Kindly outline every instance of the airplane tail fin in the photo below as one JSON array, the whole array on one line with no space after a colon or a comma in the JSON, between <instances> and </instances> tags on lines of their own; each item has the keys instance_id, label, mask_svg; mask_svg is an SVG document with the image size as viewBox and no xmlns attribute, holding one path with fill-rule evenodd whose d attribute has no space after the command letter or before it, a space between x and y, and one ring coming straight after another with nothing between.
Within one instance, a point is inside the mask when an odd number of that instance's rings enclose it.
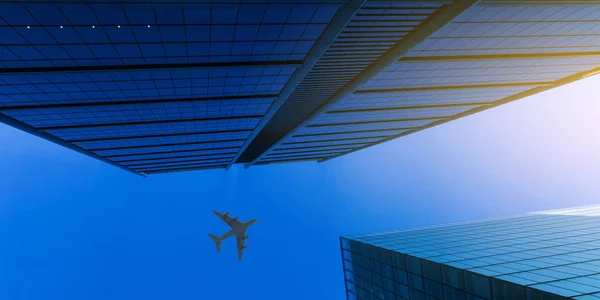
<instances>
[{"instance_id":1,"label":"airplane tail fin","mask_svg":"<svg viewBox=\"0 0 600 300\"><path fill-rule=\"evenodd\" d=\"M216 246L217 253L218 252L220 252L221 239L220 241L219 237L218 237L214 235L209 233L208 235L209 235L211 239L215 242Z\"/></svg>"}]
</instances>

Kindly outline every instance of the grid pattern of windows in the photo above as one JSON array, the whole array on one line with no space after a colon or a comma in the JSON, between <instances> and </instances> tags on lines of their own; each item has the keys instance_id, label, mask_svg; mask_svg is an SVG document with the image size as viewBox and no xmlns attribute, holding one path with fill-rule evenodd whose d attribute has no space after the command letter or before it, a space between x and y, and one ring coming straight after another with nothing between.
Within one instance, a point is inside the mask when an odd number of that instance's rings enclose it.
<instances>
[{"instance_id":1,"label":"grid pattern of windows","mask_svg":"<svg viewBox=\"0 0 600 300\"><path fill-rule=\"evenodd\" d=\"M72 142L76 145L88 149L104 149L134 147L143 147L156 145L171 144L194 143L209 143L214 141L233 140L244 140L250 135L250 130L245 131L216 133L201 133L160 136L154 136L138 138L131 138L112 140L106 140L82 142Z\"/></svg>"},{"instance_id":2,"label":"grid pattern of windows","mask_svg":"<svg viewBox=\"0 0 600 300\"><path fill-rule=\"evenodd\" d=\"M278 149L300 148L328 146L343 145L362 143L362 144L372 142L379 141L382 137L362 137L360 138L349 138L331 139L324 141L310 141L298 142L282 144L283 147Z\"/></svg>"},{"instance_id":3,"label":"grid pattern of windows","mask_svg":"<svg viewBox=\"0 0 600 300\"><path fill-rule=\"evenodd\" d=\"M280 92L284 85L295 70L295 66L251 67L205 68L173 70L83 72L13 75L0 75L0 107L11 106L86 103L172 99L203 97L276 94Z\"/></svg>"},{"instance_id":4,"label":"grid pattern of windows","mask_svg":"<svg viewBox=\"0 0 600 300\"><path fill-rule=\"evenodd\" d=\"M599 6L589 2L570 5L528 2L515 5L494 0L436 1L359 1L357 5L344 0L287 1L160 1L139 0L127 2L111 1L5 1L0 4L0 121L88 154L114 155L152 155L150 159L162 159L184 152L237 148L236 162L254 164L336 157L419 130L530 95L592 74L600 68L600 45ZM188 153L172 166L179 170L221 166L222 160L194 161ZM169 160L164 163L146 164L147 170L166 171Z\"/></svg>"},{"instance_id":5,"label":"grid pattern of windows","mask_svg":"<svg viewBox=\"0 0 600 300\"><path fill-rule=\"evenodd\" d=\"M171 158L176 158L189 157L191 156L200 158L204 157L208 157L212 158L231 155L236 153L236 149L235 148L231 149L211 149L189 150L173 151L157 153L147 154L137 154L121 155L109 156L108 158L113 161L121 163L128 162L135 162L145 161L145 162L153 160L162 159L167 160Z\"/></svg>"},{"instance_id":6,"label":"grid pattern of windows","mask_svg":"<svg viewBox=\"0 0 600 300\"><path fill-rule=\"evenodd\" d=\"M312 125L335 124L344 123L382 121L410 119L433 118L438 118L449 117L455 114L476 108L479 106L466 105L462 106L437 108L412 108L393 110L371 111L348 112L340 113L329 113L326 119L328 123L316 123Z\"/></svg>"},{"instance_id":7,"label":"grid pattern of windows","mask_svg":"<svg viewBox=\"0 0 600 300\"><path fill-rule=\"evenodd\" d=\"M368 130L344 132L331 133L318 134L320 133L312 134L304 134L295 136L294 142L290 142L282 143L282 145L289 143L309 141L323 141L341 139L345 139L376 137L389 137L394 135L401 134L407 130L401 129L383 129L381 130Z\"/></svg>"},{"instance_id":8,"label":"grid pattern of windows","mask_svg":"<svg viewBox=\"0 0 600 300\"><path fill-rule=\"evenodd\" d=\"M198 133L214 131L242 130L253 129L259 121L259 118L246 118L246 119L203 121L183 121L164 123L133 125L129 125L125 126L121 125L82 128L50 129L46 131L65 140L74 140L95 139L108 138L131 137L153 135L178 134L181 133Z\"/></svg>"},{"instance_id":9,"label":"grid pattern of windows","mask_svg":"<svg viewBox=\"0 0 600 300\"><path fill-rule=\"evenodd\" d=\"M592 73L600 67L600 27L597 22L600 10L596 4L545 4L529 2L519 4L482 0L465 10L412 48L397 61L373 72L361 73L369 79L359 87L352 87L348 96L340 99L334 96L327 105L321 106L298 127L266 152L271 152L281 147L283 143L294 142L300 131L317 130L323 133L331 129L310 126L335 123L340 131L350 131L360 123L372 122L374 128L385 126L382 122L407 118L432 117L456 119L474 112L524 97L528 95L569 81L571 77L580 78L582 73ZM360 27L352 24L340 35L347 38L359 38L370 43L353 49L339 48L340 55L355 55L354 59L368 63L371 55L379 58L378 49L384 49L386 43L401 42L403 38L416 32L415 27L421 22L435 22L434 18L427 15L436 11L436 7L414 7L414 11L406 7L383 6L361 10L353 22L361 21ZM328 76L326 88L313 81L311 86L325 92L337 83L343 86L348 82L335 76ZM332 66L340 70L339 77L361 72L361 68L348 66L331 61ZM393 15L387 15L386 10L394 11ZM319 70L321 77L327 70Z\"/></svg>"},{"instance_id":10,"label":"grid pattern of windows","mask_svg":"<svg viewBox=\"0 0 600 300\"><path fill-rule=\"evenodd\" d=\"M306 3L295 1L213 3L193 1L162 1L102 2L68 1L59 3L24 1L0 2L0 118L29 131L41 131L58 143L70 143L85 152L101 156L137 172L161 172L169 169L184 170L227 165L231 162L230 152L239 150L284 88L345 2L330 0ZM126 157L133 159L165 159L136 165L119 162Z\"/></svg>"},{"instance_id":11,"label":"grid pattern of windows","mask_svg":"<svg viewBox=\"0 0 600 300\"><path fill-rule=\"evenodd\" d=\"M428 106L455 104L484 103L489 103L508 96L531 89L531 86L523 86L519 87L479 88L443 90L400 91L392 92L364 93L356 93L333 105L331 111L346 110L377 109L395 107Z\"/></svg>"},{"instance_id":12,"label":"grid pattern of windows","mask_svg":"<svg viewBox=\"0 0 600 300\"><path fill-rule=\"evenodd\" d=\"M596 5L518 5L514 6L486 5L484 0L482 3L465 12L415 48L411 55L422 56L480 55L499 54L554 53L575 52L594 52L600 50L600 43L597 37L600 35L600 28L596 22L600 13L600 8Z\"/></svg>"},{"instance_id":13,"label":"grid pattern of windows","mask_svg":"<svg viewBox=\"0 0 600 300\"><path fill-rule=\"evenodd\" d=\"M332 150L345 149L360 146L365 144L363 143L355 143L348 142L340 144L325 144L313 146L298 146L281 148L275 149L277 150L270 153L267 155L285 155L291 153L299 153L315 151L328 151Z\"/></svg>"},{"instance_id":14,"label":"grid pattern of windows","mask_svg":"<svg viewBox=\"0 0 600 300\"><path fill-rule=\"evenodd\" d=\"M225 159L230 159L234 156L235 152L231 153L217 154L193 155L179 155L171 157L160 158L156 159L138 159L121 160L119 164L129 167L138 167L148 165L162 164L166 164L182 162L188 162L209 161Z\"/></svg>"},{"instance_id":15,"label":"grid pattern of windows","mask_svg":"<svg viewBox=\"0 0 600 300\"><path fill-rule=\"evenodd\" d=\"M158 146L154 146L139 148L114 149L104 150L95 150L94 152L99 155L106 156L129 155L134 154L157 153L165 152L182 151L196 150L207 149L237 149L242 145L243 141L223 142L216 141L211 143L189 144L173 144Z\"/></svg>"},{"instance_id":16,"label":"grid pattern of windows","mask_svg":"<svg viewBox=\"0 0 600 300\"><path fill-rule=\"evenodd\" d=\"M157 172L174 170L196 168L200 168L204 169L211 168L217 168L217 167L221 168L229 163L230 159L224 159L222 160L214 160L210 162L203 162L171 163L168 165L152 165L133 167L133 169L140 172L149 173L153 173Z\"/></svg>"},{"instance_id":17,"label":"grid pattern of windows","mask_svg":"<svg viewBox=\"0 0 600 300\"><path fill-rule=\"evenodd\" d=\"M297 134L333 134L341 132L374 130L378 131L385 130L393 130L401 128L406 129L424 126L437 120L420 120L416 121L393 121L378 123L355 124L351 125L335 126L317 126L307 127L297 131Z\"/></svg>"},{"instance_id":18,"label":"grid pattern of windows","mask_svg":"<svg viewBox=\"0 0 600 300\"><path fill-rule=\"evenodd\" d=\"M340 5L324 4L228 4L142 3L119 4L115 3L2 3L0 7L0 20L7 24L0 27L0 34L3 38L1 66L7 68L137 64L164 64L202 62L290 60L302 60L338 9Z\"/></svg>"},{"instance_id":19,"label":"grid pattern of windows","mask_svg":"<svg viewBox=\"0 0 600 300\"><path fill-rule=\"evenodd\" d=\"M296 88L282 107L281 111L287 115L281 118L290 126L287 136L278 141L274 140L274 144L261 155L254 160L260 162L284 143L296 141L295 136L304 131L301 127L294 128L287 123L297 125L309 116L297 115L297 111L311 112L317 109L355 77L422 23L427 21L444 3L420 3L416 1L404 4L401 0L396 3L383 3L375 1L369 1L358 11ZM334 123L334 121L326 120L321 123ZM350 131L353 126L349 126L345 131Z\"/></svg>"},{"instance_id":20,"label":"grid pattern of windows","mask_svg":"<svg viewBox=\"0 0 600 300\"><path fill-rule=\"evenodd\" d=\"M185 119L220 118L247 116L262 116L272 103L273 98L256 98L245 100L207 101L169 102L148 103L142 104L107 105L49 108L6 110L0 110L6 115L35 127L70 126L135 122L143 122Z\"/></svg>"},{"instance_id":21,"label":"grid pattern of windows","mask_svg":"<svg viewBox=\"0 0 600 300\"><path fill-rule=\"evenodd\" d=\"M349 299L479 299L483 300L556 299L594 299L600 290L600 206L577 209L575 213L545 212L510 218L466 223L413 230L402 230L341 238L346 285Z\"/></svg>"},{"instance_id":22,"label":"grid pattern of windows","mask_svg":"<svg viewBox=\"0 0 600 300\"><path fill-rule=\"evenodd\" d=\"M353 148L347 148L349 147L335 150L319 150L305 151L301 151L286 153L268 153L264 159L266 161L296 160L294 159L306 159L310 158L317 159L324 157L328 157L334 155L346 152L351 149Z\"/></svg>"},{"instance_id":23,"label":"grid pattern of windows","mask_svg":"<svg viewBox=\"0 0 600 300\"><path fill-rule=\"evenodd\" d=\"M436 61L421 61L401 60L385 69L361 87L361 90L373 90L402 87L407 88L423 86L442 86L488 84L523 83L537 83L553 81L593 68L600 65L600 56L577 57L533 58L525 60L517 58L511 59L484 59Z\"/></svg>"}]
</instances>

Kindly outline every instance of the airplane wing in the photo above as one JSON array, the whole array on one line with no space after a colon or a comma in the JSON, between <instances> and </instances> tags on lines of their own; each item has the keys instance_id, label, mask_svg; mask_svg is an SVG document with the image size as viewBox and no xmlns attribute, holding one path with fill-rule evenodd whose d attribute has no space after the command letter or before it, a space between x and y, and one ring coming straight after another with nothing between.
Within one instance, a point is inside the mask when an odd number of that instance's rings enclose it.
<instances>
[{"instance_id":1,"label":"airplane wing","mask_svg":"<svg viewBox=\"0 0 600 300\"><path fill-rule=\"evenodd\" d=\"M245 241L245 235L236 235L237 242L238 256L239 261L243 260L242 259L243 253L243 250L247 247L244 245Z\"/></svg>"},{"instance_id":2,"label":"airplane wing","mask_svg":"<svg viewBox=\"0 0 600 300\"><path fill-rule=\"evenodd\" d=\"M231 228L234 223L235 222L233 218L229 217L227 214L223 214L217 211L214 211L213 209L213 213L226 223L227 223Z\"/></svg>"},{"instance_id":3,"label":"airplane wing","mask_svg":"<svg viewBox=\"0 0 600 300\"><path fill-rule=\"evenodd\" d=\"M234 235L234 230L231 230L219 237L220 240L224 240Z\"/></svg>"}]
</instances>

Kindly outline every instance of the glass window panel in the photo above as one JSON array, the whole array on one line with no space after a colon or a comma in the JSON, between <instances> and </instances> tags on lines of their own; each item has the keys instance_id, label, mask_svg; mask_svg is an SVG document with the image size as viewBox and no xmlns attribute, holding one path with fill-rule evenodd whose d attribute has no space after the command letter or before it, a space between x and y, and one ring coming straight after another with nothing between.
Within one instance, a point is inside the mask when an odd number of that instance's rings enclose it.
<instances>
[{"instance_id":1,"label":"glass window panel","mask_svg":"<svg viewBox=\"0 0 600 300\"><path fill-rule=\"evenodd\" d=\"M450 266L442 265L442 277L443 283L457 289L463 290L465 289L464 285L464 281L463 272L462 270L451 267Z\"/></svg>"},{"instance_id":2,"label":"glass window panel","mask_svg":"<svg viewBox=\"0 0 600 300\"><path fill-rule=\"evenodd\" d=\"M396 292L397 295L402 297L405 299L410 299L410 291L408 286L401 283L396 282L395 288Z\"/></svg>"},{"instance_id":3,"label":"glass window panel","mask_svg":"<svg viewBox=\"0 0 600 300\"><path fill-rule=\"evenodd\" d=\"M444 299L447 300L466 300L466 296L465 292L462 291L448 286L444 286Z\"/></svg>"},{"instance_id":4,"label":"glass window panel","mask_svg":"<svg viewBox=\"0 0 600 300\"><path fill-rule=\"evenodd\" d=\"M314 5L296 5L298 6L294 6L289 15L287 21L291 23L306 23L310 22L318 7Z\"/></svg>"},{"instance_id":5,"label":"glass window panel","mask_svg":"<svg viewBox=\"0 0 600 300\"><path fill-rule=\"evenodd\" d=\"M525 299L525 292L522 286L516 284L501 280L497 279L492 279L493 293L494 299L501 300Z\"/></svg>"},{"instance_id":6,"label":"glass window panel","mask_svg":"<svg viewBox=\"0 0 600 300\"><path fill-rule=\"evenodd\" d=\"M385 277L383 278L384 288L387 291L394 292L394 282L391 278Z\"/></svg>"},{"instance_id":7,"label":"glass window panel","mask_svg":"<svg viewBox=\"0 0 600 300\"><path fill-rule=\"evenodd\" d=\"M0 15L4 20L10 24L19 25L33 25L38 23L30 13L22 6L17 4L3 3L0 6Z\"/></svg>"},{"instance_id":8,"label":"glass window panel","mask_svg":"<svg viewBox=\"0 0 600 300\"><path fill-rule=\"evenodd\" d=\"M267 6L262 19L263 23L286 23L291 10L294 5L282 4L277 5L269 5Z\"/></svg>"},{"instance_id":9,"label":"glass window panel","mask_svg":"<svg viewBox=\"0 0 600 300\"><path fill-rule=\"evenodd\" d=\"M254 24L261 23L261 21L267 5L261 4L250 4L246 5L240 5L237 17L237 22L241 24Z\"/></svg>"},{"instance_id":10,"label":"glass window panel","mask_svg":"<svg viewBox=\"0 0 600 300\"><path fill-rule=\"evenodd\" d=\"M382 269L382 274L386 277L390 278L394 278L394 277L391 265L383 264L381 265Z\"/></svg>"},{"instance_id":11,"label":"glass window panel","mask_svg":"<svg viewBox=\"0 0 600 300\"><path fill-rule=\"evenodd\" d=\"M466 271L465 274L465 279L466 291L475 295L485 298L489 299L491 297L490 292L490 285L489 278L481 275Z\"/></svg>"},{"instance_id":12,"label":"glass window panel","mask_svg":"<svg viewBox=\"0 0 600 300\"><path fill-rule=\"evenodd\" d=\"M436 282L429 279L425 279L424 281L425 285L425 290L427 295L430 295L438 299L443 299L443 288L442 284Z\"/></svg>"},{"instance_id":13,"label":"glass window panel","mask_svg":"<svg viewBox=\"0 0 600 300\"><path fill-rule=\"evenodd\" d=\"M411 274L409 272L408 276L408 280L409 284L410 287L420 291L424 291L423 280L423 278L417 275Z\"/></svg>"},{"instance_id":14,"label":"glass window panel","mask_svg":"<svg viewBox=\"0 0 600 300\"><path fill-rule=\"evenodd\" d=\"M324 5L319 7L312 17L311 22L316 23L328 23L333 17L340 7L336 5Z\"/></svg>"},{"instance_id":15,"label":"glass window panel","mask_svg":"<svg viewBox=\"0 0 600 300\"><path fill-rule=\"evenodd\" d=\"M342 238L341 240L342 242L342 248L346 250L350 250L350 241L347 239Z\"/></svg>"},{"instance_id":16,"label":"glass window panel","mask_svg":"<svg viewBox=\"0 0 600 300\"><path fill-rule=\"evenodd\" d=\"M406 285L408 285L408 279L407 274L405 271L398 269L394 268L395 273L395 277L394 277L396 281L402 283Z\"/></svg>"},{"instance_id":17,"label":"glass window panel","mask_svg":"<svg viewBox=\"0 0 600 300\"><path fill-rule=\"evenodd\" d=\"M441 275L441 268L440 264L436 263L426 260L422 260L423 275L425 277L438 282L442 282Z\"/></svg>"},{"instance_id":18,"label":"glass window panel","mask_svg":"<svg viewBox=\"0 0 600 300\"><path fill-rule=\"evenodd\" d=\"M372 276L373 283L379 286L383 286L383 277L375 272L374 272L371 274Z\"/></svg>"},{"instance_id":19,"label":"glass window panel","mask_svg":"<svg viewBox=\"0 0 600 300\"><path fill-rule=\"evenodd\" d=\"M158 9L154 9L156 17L158 22L162 24L183 24L183 12L185 6L177 5L165 5L156 8Z\"/></svg>"},{"instance_id":20,"label":"glass window panel","mask_svg":"<svg viewBox=\"0 0 600 300\"><path fill-rule=\"evenodd\" d=\"M421 262L422 261L418 258L411 256L407 255L406 258L406 260L407 270L413 274L422 275Z\"/></svg>"}]
</instances>

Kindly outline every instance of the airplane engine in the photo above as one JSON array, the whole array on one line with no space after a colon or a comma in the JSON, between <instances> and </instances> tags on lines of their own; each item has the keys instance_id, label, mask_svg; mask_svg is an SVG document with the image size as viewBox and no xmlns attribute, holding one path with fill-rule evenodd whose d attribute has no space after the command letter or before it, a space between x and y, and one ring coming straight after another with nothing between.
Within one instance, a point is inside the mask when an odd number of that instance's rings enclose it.
<instances>
[{"instance_id":1,"label":"airplane engine","mask_svg":"<svg viewBox=\"0 0 600 300\"><path fill-rule=\"evenodd\" d=\"M232 219L235 220L237 221L238 220L238 216L236 216Z\"/></svg>"},{"instance_id":2,"label":"airplane engine","mask_svg":"<svg viewBox=\"0 0 600 300\"><path fill-rule=\"evenodd\" d=\"M231 213L229 212L227 212L223 215L227 216Z\"/></svg>"},{"instance_id":3,"label":"airplane engine","mask_svg":"<svg viewBox=\"0 0 600 300\"><path fill-rule=\"evenodd\" d=\"M245 238L243 239L248 239L250 237L247 235L243 237Z\"/></svg>"},{"instance_id":4,"label":"airplane engine","mask_svg":"<svg viewBox=\"0 0 600 300\"><path fill-rule=\"evenodd\" d=\"M249 247L247 245L243 245L243 249L245 249Z\"/></svg>"}]
</instances>

